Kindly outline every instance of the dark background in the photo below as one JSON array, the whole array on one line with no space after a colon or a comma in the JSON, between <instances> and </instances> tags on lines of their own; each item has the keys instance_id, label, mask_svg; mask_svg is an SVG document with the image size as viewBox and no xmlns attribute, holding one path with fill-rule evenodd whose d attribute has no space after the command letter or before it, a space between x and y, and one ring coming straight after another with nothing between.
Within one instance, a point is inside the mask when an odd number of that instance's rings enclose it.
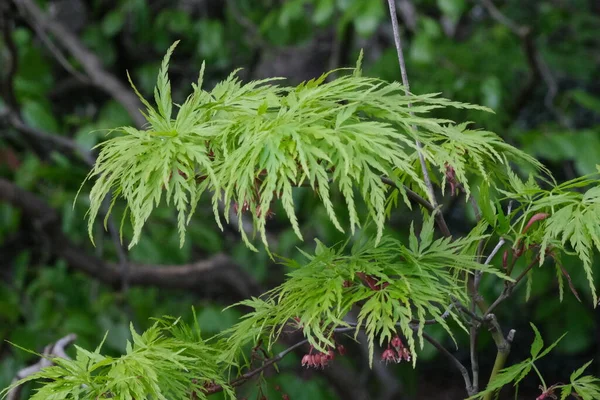
<instances>
[{"instance_id":1,"label":"dark background","mask_svg":"<svg viewBox=\"0 0 600 400\"><path fill-rule=\"evenodd\" d=\"M138 330L150 326L149 317L170 314L192 319L191 306L195 306L203 333L211 335L235 323L244 310L220 311L226 306L281 283L286 269L270 261L265 252L253 253L243 245L234 227L220 232L213 221L208 200L202 200L188 231L185 245L180 250L174 213L166 207L157 209L146 226L140 244L127 253L119 246L115 228L105 233L99 220L96 227L97 247L90 245L84 220L91 184L86 184L74 204L74 198L94 159L93 146L103 140L107 128L144 123L126 79L126 70L144 95L150 96L160 61L174 40L182 40L172 57L170 70L175 102L183 101L195 81L202 61L206 61L205 86L210 88L237 67L244 81L280 75L295 84L333 68L354 65L361 48L365 51L364 74L398 81L400 77L386 2L377 0L129 0L63 1L3 0L0 5L2 35L0 41L0 334L0 387L5 387L21 367L36 361L34 357L9 345L6 340L36 351L70 332L78 334L77 345L93 349L109 330L104 351L116 355L124 350L130 320ZM489 106L496 114L455 110L437 115L461 121L476 121L476 126L499 133L505 140L541 159L561 181L594 172L600 160L600 3L596 0L521 1L517 0L404 0L396 1L404 37L408 73L413 93L442 92L444 97ZM429 346L425 348L415 371L408 365L368 368L365 349L348 342L349 355L322 371L301 370L298 357L290 356L263 388L275 400L285 391L291 399L460 399L465 394L461 376ZM497 310L503 328L518 330L510 361L526 359L532 337L529 321L534 321L549 343L566 331L570 333L540 365L548 384L565 381L573 370L599 354L600 322L578 261L566 259L565 264L582 296L581 304L568 291L560 304L553 268L537 270L526 303L524 286ZM313 250L313 236L329 244L342 240L311 193L298 190L297 201L306 243L299 242L284 219L277 217L268 225L274 253L297 259L297 247ZM468 231L475 221L463 198L446 196L443 200L448 222L456 234ZM428 331L468 363L468 337L458 331L459 347L456 351L448 337L434 326ZM484 382L493 362L495 350L489 335L483 333L479 343ZM399 207L388 226L405 236L413 214ZM502 290L502 283L489 278L482 283L483 294L491 301ZM524 399L538 396L537 380L527 380L520 392ZM256 384L248 383L240 396L255 397ZM590 372L599 375L600 364L593 363Z\"/></svg>"}]
</instances>

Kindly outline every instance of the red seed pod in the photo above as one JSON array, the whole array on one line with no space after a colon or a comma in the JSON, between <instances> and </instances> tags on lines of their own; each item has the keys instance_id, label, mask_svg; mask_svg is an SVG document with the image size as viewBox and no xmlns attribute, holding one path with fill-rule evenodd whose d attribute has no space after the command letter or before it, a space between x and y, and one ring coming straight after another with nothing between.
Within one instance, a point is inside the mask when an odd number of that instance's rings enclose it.
<instances>
[{"instance_id":1,"label":"red seed pod","mask_svg":"<svg viewBox=\"0 0 600 400\"><path fill-rule=\"evenodd\" d=\"M509 250L505 250L503 254L502 261L502 265L504 269L507 269L508 251Z\"/></svg>"},{"instance_id":2,"label":"red seed pod","mask_svg":"<svg viewBox=\"0 0 600 400\"><path fill-rule=\"evenodd\" d=\"M344 356L346 354L346 350L345 346L341 345L338 345L337 347L338 353L342 356Z\"/></svg>"},{"instance_id":3,"label":"red seed pod","mask_svg":"<svg viewBox=\"0 0 600 400\"><path fill-rule=\"evenodd\" d=\"M524 228L522 234L526 233L528 229L532 226L533 222L534 223L545 219L550 215L546 213L536 213L536 214L532 216Z\"/></svg>"}]
</instances>

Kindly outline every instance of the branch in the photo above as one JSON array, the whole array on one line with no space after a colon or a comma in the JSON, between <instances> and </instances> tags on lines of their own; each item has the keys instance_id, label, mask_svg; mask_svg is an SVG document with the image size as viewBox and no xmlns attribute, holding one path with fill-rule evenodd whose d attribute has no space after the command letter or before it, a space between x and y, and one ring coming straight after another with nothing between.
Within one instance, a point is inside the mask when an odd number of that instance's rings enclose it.
<instances>
[{"instance_id":1,"label":"branch","mask_svg":"<svg viewBox=\"0 0 600 400\"><path fill-rule=\"evenodd\" d=\"M522 26L516 23L504 15L494 4L491 0L481 0L482 5L486 8L491 17L503 25L505 25L512 32L516 35L522 38L529 34L530 30L528 27Z\"/></svg>"},{"instance_id":2,"label":"branch","mask_svg":"<svg viewBox=\"0 0 600 400\"><path fill-rule=\"evenodd\" d=\"M132 264L128 274L127 281L130 286L147 286L172 289L186 289L212 297L224 293L230 294L232 298L241 299L261 294L260 288L253 278L224 254L217 254L207 259L184 265L140 265ZM84 273L112 287L121 288L124 270L117 264L107 262L87 252L82 248L74 244L60 229L60 215L42 200L33 194L18 187L8 180L0 178L0 201L5 201L19 209L46 235L51 253L55 256L65 260L70 268Z\"/></svg>"},{"instance_id":3,"label":"branch","mask_svg":"<svg viewBox=\"0 0 600 400\"><path fill-rule=\"evenodd\" d=\"M5 3L0 6L0 27L5 46L8 50L10 57L6 67L6 75L4 81L0 83L0 87L2 90L2 94L9 108L17 110L17 101L12 83L18 67L17 48L12 36L10 26L12 22L9 16L9 4Z\"/></svg>"},{"instance_id":4,"label":"branch","mask_svg":"<svg viewBox=\"0 0 600 400\"><path fill-rule=\"evenodd\" d=\"M465 383L465 387L469 396L476 394L471 383L468 371L464 365L455 357L443 346L432 337L428 334L426 332L422 332L424 338L445 356L449 359L460 372L463 377Z\"/></svg>"},{"instance_id":5,"label":"branch","mask_svg":"<svg viewBox=\"0 0 600 400\"><path fill-rule=\"evenodd\" d=\"M58 357L67 359L71 358L65 353L65 348L75 341L77 337L75 334L70 334L60 339L53 344L46 346L42 354L42 356L37 363L22 369L17 373L11 384L15 384L17 382L42 370L42 369L53 365L52 360L53 357ZM17 386L6 393L6 400L19 400L22 386Z\"/></svg>"},{"instance_id":6,"label":"branch","mask_svg":"<svg viewBox=\"0 0 600 400\"><path fill-rule=\"evenodd\" d=\"M267 360L260 366L232 380L230 384L233 388L242 385L253 377L267 369L271 366L280 361L287 355L296 349L307 343L309 339L303 339L289 347L275 356ZM223 391L223 387L220 385L213 385L205 390L205 393L210 395ZM344 333L356 331L357 327L346 327L334 329L334 333Z\"/></svg>"},{"instance_id":7,"label":"branch","mask_svg":"<svg viewBox=\"0 0 600 400\"><path fill-rule=\"evenodd\" d=\"M122 104L138 127L142 127L146 122L139 110L141 105L136 96L122 83L111 74L105 70L100 59L92 52L83 45L75 35L40 9L33 0L13 0L23 16L28 19L31 25L51 34L82 66L90 79L91 83L107 93L121 104Z\"/></svg>"},{"instance_id":8,"label":"branch","mask_svg":"<svg viewBox=\"0 0 600 400\"><path fill-rule=\"evenodd\" d=\"M389 7L396 49L401 72L402 82L406 95L410 97L410 88L405 63L402 47L401 35L398 24L398 20L396 12L396 5L394 0L388 0ZM417 152L423 173L423 177L428 190L429 200L434 209L438 207L433 187L426 164L422 149L422 146L418 139L416 139ZM439 212L440 216L440 228L445 237L451 237L451 234L441 212ZM413 124L412 128L416 132L417 128ZM409 102L407 107L411 107L411 103ZM412 112L410 116L414 116Z\"/></svg>"},{"instance_id":9,"label":"branch","mask_svg":"<svg viewBox=\"0 0 600 400\"><path fill-rule=\"evenodd\" d=\"M76 156L82 159L86 166L91 168L95 162L95 158L91 152L79 145L74 141L57 134L51 134L30 126L23 122L16 109L7 109L0 112L0 120L4 119L9 124L25 136L32 145L39 151L40 146L44 146L44 153L50 153L53 149L70 157Z\"/></svg>"},{"instance_id":10,"label":"branch","mask_svg":"<svg viewBox=\"0 0 600 400\"><path fill-rule=\"evenodd\" d=\"M516 96L517 100L514 107L515 112L519 110L531 96L538 78L542 78L548 89L544 102L545 106L554 114L559 123L567 128L571 128L571 123L567 120L563 114L558 111L554 105L554 100L558 91L558 86L547 64L542 57L536 45L532 36L532 31L530 27L521 25L513 21L500 11L494 4L492 0L481 0L481 3L492 18L506 27L521 40L523 49L531 74L529 80L523 87L519 95Z\"/></svg>"},{"instance_id":11,"label":"branch","mask_svg":"<svg viewBox=\"0 0 600 400\"><path fill-rule=\"evenodd\" d=\"M490 314L489 319L492 324L491 332L498 349L494 365L488 383L491 382L504 367L507 359L510 352L515 333L514 329L510 330L506 338L505 339L496 320L494 315ZM494 393L492 392L485 393L484 400L492 400Z\"/></svg>"},{"instance_id":12,"label":"branch","mask_svg":"<svg viewBox=\"0 0 600 400\"><path fill-rule=\"evenodd\" d=\"M486 311L484 315L484 319L490 314L494 311L497 306L511 295L515 287L516 287L538 262L540 258L539 253L534 259L521 273L515 280L514 282L506 282L503 290L499 296L490 306Z\"/></svg>"}]
</instances>

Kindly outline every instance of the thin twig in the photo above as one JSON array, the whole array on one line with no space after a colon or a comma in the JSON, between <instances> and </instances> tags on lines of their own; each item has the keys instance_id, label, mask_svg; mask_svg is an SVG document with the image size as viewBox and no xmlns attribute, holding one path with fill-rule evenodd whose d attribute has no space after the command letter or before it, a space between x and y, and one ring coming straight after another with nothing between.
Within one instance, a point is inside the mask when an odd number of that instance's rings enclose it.
<instances>
[{"instance_id":1,"label":"thin twig","mask_svg":"<svg viewBox=\"0 0 600 400\"><path fill-rule=\"evenodd\" d=\"M402 46L402 42L400 30L398 24L398 20L396 10L396 5L394 0L388 0L388 3L396 48L401 75L402 82L406 96L410 96L410 86L408 78ZM422 147L420 142L416 139L416 143L420 162L423 172L425 182L428 189L430 198L429 199L430 203L435 207L437 207L437 203L435 197L433 188L422 152ZM409 101L408 105L409 109L412 105ZM416 126L412 126L413 130L417 130ZM410 116L413 116L412 111Z\"/></svg>"},{"instance_id":2,"label":"thin twig","mask_svg":"<svg viewBox=\"0 0 600 400\"><path fill-rule=\"evenodd\" d=\"M493 19L506 27L521 40L527 61L532 72L531 76L528 83L524 85L521 94L516 98L526 100L533 89L538 78L542 78L548 89L544 101L545 106L552 112L560 124L568 129L572 129L572 124L554 105L554 100L558 92L558 85L548 66L537 47L532 36L532 29L528 26L520 25L509 18L496 7L492 0L480 0L482 5ZM524 101L516 101L519 106Z\"/></svg>"},{"instance_id":3,"label":"thin twig","mask_svg":"<svg viewBox=\"0 0 600 400\"><path fill-rule=\"evenodd\" d=\"M499 241L496 245L492 251L485 260L484 265L489 265L491 261L505 243L505 239L501 237ZM476 290L480 289L479 288L480 283L482 275L481 271L476 271L474 279L474 285Z\"/></svg>"},{"instance_id":4,"label":"thin twig","mask_svg":"<svg viewBox=\"0 0 600 400\"><path fill-rule=\"evenodd\" d=\"M459 310L468 315L471 319L480 323L484 323L484 320L474 312L470 310L456 299L453 299L455 305Z\"/></svg>"},{"instance_id":5,"label":"thin twig","mask_svg":"<svg viewBox=\"0 0 600 400\"><path fill-rule=\"evenodd\" d=\"M0 87L3 93L1 93L5 98L7 105L14 110L18 110L18 105L13 85L14 78L18 67L18 61L16 44L13 39L10 25L14 22L9 18L8 3L4 3L3 5L0 5L0 29L1 29L4 42L10 56L9 60L5 69L5 79L0 83Z\"/></svg>"},{"instance_id":6,"label":"thin twig","mask_svg":"<svg viewBox=\"0 0 600 400\"><path fill-rule=\"evenodd\" d=\"M28 138L29 141L35 143L37 147L42 143L48 145L58 151L67 155L75 154L84 161L85 165L89 167L93 166L95 162L95 158L92 153L68 138L55 134L48 133L25 124L19 115L18 109L16 110L8 109L0 114L0 119L4 119L18 131Z\"/></svg>"},{"instance_id":7,"label":"thin twig","mask_svg":"<svg viewBox=\"0 0 600 400\"><path fill-rule=\"evenodd\" d=\"M436 208L428 201L412 190L404 185L403 188L408 198L419 204L429 211L430 213L434 213L434 217L437 225L440 230L445 237L451 237L451 234L441 211L436 212ZM388 177L382 176L381 178L382 182L397 189L399 189L397 185Z\"/></svg>"},{"instance_id":8,"label":"thin twig","mask_svg":"<svg viewBox=\"0 0 600 400\"><path fill-rule=\"evenodd\" d=\"M389 8L398 60L401 72L402 82L406 95L410 97L410 89L402 47L402 43L396 10L396 5L394 0L388 0ZM415 140L419 159L423 173L423 177L428 191L429 201L435 209L438 207L433 186L429 174L423 153L422 145L418 139ZM444 233L445 236L451 236L444 221L443 225L445 226ZM412 127L416 135L417 127L413 125ZM411 108L411 103L409 102L407 107ZM413 114L411 111L411 117Z\"/></svg>"},{"instance_id":9,"label":"thin twig","mask_svg":"<svg viewBox=\"0 0 600 400\"><path fill-rule=\"evenodd\" d=\"M99 57L88 49L84 45L73 33L60 23L52 18L41 10L37 4L32 0L12 0L29 23L35 26L36 25L45 32L49 33L79 62L91 81L95 86L109 94L125 108L137 126L142 127L147 122L139 110L141 106L140 102L134 94L119 80L105 69Z\"/></svg>"},{"instance_id":10,"label":"thin twig","mask_svg":"<svg viewBox=\"0 0 600 400\"><path fill-rule=\"evenodd\" d=\"M60 65L68 72L72 75L79 81L85 84L92 84L91 80L84 74L76 70L65 57L62 52L52 41L40 26L37 22L33 21L31 25L33 29L37 35L44 44Z\"/></svg>"},{"instance_id":11,"label":"thin twig","mask_svg":"<svg viewBox=\"0 0 600 400\"><path fill-rule=\"evenodd\" d=\"M253 377L262 372L274 364L282 360L282 359L293 351L305 344L308 343L308 339L303 339L282 351L275 356L267 360L260 366L232 380L229 384L230 386L235 387L242 385ZM209 395L223 391L223 387L220 385L213 385L205 390L205 393ZM345 333L355 331L356 327L335 328L333 332L338 333Z\"/></svg>"},{"instance_id":12,"label":"thin twig","mask_svg":"<svg viewBox=\"0 0 600 400\"><path fill-rule=\"evenodd\" d=\"M471 366L472 376L473 380L472 383L474 393L479 393L479 365L477 349L478 337L479 329L479 325L472 321L470 329L469 346Z\"/></svg>"},{"instance_id":13,"label":"thin twig","mask_svg":"<svg viewBox=\"0 0 600 400\"><path fill-rule=\"evenodd\" d=\"M473 395L475 394L468 371L464 365L453 355L449 351L426 332L422 332L423 337L439 351L451 361L454 365L460 372L463 377L465 383L465 387L469 396Z\"/></svg>"},{"instance_id":14,"label":"thin twig","mask_svg":"<svg viewBox=\"0 0 600 400\"><path fill-rule=\"evenodd\" d=\"M482 5L484 6L492 18L509 28L514 34L520 37L525 37L528 33L530 31L528 27L522 26L516 23L509 18L504 15L494 4L491 0L481 0Z\"/></svg>"},{"instance_id":15,"label":"thin twig","mask_svg":"<svg viewBox=\"0 0 600 400\"><path fill-rule=\"evenodd\" d=\"M12 382L14 384L23 379L32 375L53 364L52 359L56 357L70 359L70 357L65 353L65 348L75 341L77 337L75 334L70 334L60 339L53 344L46 346L42 354L42 356L37 363L22 369L18 372ZM6 395L6 400L19 400L22 387L23 386L19 385L10 390Z\"/></svg>"},{"instance_id":16,"label":"thin twig","mask_svg":"<svg viewBox=\"0 0 600 400\"><path fill-rule=\"evenodd\" d=\"M489 265L494 256L495 256L504 244L505 243L505 239L501 237L499 241L492 251L485 261L484 264L485 265Z\"/></svg>"},{"instance_id":17,"label":"thin twig","mask_svg":"<svg viewBox=\"0 0 600 400\"><path fill-rule=\"evenodd\" d=\"M540 258L539 254L521 273L515 280L514 282L506 282L505 287L499 296L490 306L487 310L484 315L484 319L491 313L492 313L497 306L511 295L514 289L523 279L531 270L535 265L537 265Z\"/></svg>"}]
</instances>

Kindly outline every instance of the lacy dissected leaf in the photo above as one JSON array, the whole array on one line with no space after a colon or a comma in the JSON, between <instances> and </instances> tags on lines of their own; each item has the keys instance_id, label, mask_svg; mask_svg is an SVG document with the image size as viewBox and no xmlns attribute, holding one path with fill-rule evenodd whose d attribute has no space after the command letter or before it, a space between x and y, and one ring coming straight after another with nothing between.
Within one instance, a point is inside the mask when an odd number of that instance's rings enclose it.
<instances>
[{"instance_id":1,"label":"lacy dissected leaf","mask_svg":"<svg viewBox=\"0 0 600 400\"><path fill-rule=\"evenodd\" d=\"M170 84L166 76L166 70L173 46L166 55L161 68L155 94L158 110L156 110L138 94L147 108L145 115L150 126L143 131L130 127L123 127L112 130L122 134L100 144L101 150L95 165L86 179L96 178L90 194L91 203L88 218L88 232L92 239L93 224L106 196L112 192L113 196L111 207L119 196L126 200L134 233L129 247L138 243L142 228L154 208L159 205L164 195L168 205L172 203L178 214L178 227L181 244L184 240L185 228L198 200L207 184L196 184L195 177L199 171L212 177L212 187L217 184L207 147L207 140L217 132L217 125L204 122L204 114L196 109L204 94L198 90L191 95L181 107L176 120L171 120L172 104L170 94ZM202 73L200 79L196 88L201 87Z\"/></svg>"},{"instance_id":2,"label":"lacy dissected leaf","mask_svg":"<svg viewBox=\"0 0 600 400\"><path fill-rule=\"evenodd\" d=\"M290 329L290 323L302 332L315 349L325 352L334 346L334 329L355 326L357 331L364 328L368 339L371 364L375 343L384 344L400 331L406 337L409 349L416 356L415 330L422 346L423 321L428 318L434 319L452 336L451 331L445 319L449 314L462 326L461 322L448 307L456 299L466 301L464 287L465 274L455 273L462 270L468 274L482 268L487 271L504 276L492 268L473 261L476 241L482 238L476 235L454 242L444 239L434 240L430 231L432 222L428 220L430 228L424 229L420 239L415 239L416 246L406 247L399 241L384 235L377 247L374 239L359 241L347 251L344 246L328 247L319 242L314 255L304 254L308 261L304 266L290 260L285 263L294 269L283 284L267 293L263 299L254 299L240 303L255 310L224 334L228 347L234 349L247 345L259 337L271 345L284 329ZM355 325L351 325L344 319L356 303L362 304Z\"/></svg>"},{"instance_id":3,"label":"lacy dissected leaf","mask_svg":"<svg viewBox=\"0 0 600 400\"><path fill-rule=\"evenodd\" d=\"M593 278L592 263L594 249L600 250L600 182L597 175L589 175L555 186L549 190L542 189L538 186L523 183L513 176L512 190L503 191L509 198L519 201L522 205L514 211L522 214L517 220L515 227L517 237L523 240L524 245L535 244L540 245L540 266L544 261L547 251L561 250L574 253L582 262L595 305L598 301ZM528 226L529 221L535 216L547 213L547 217Z\"/></svg>"},{"instance_id":4,"label":"lacy dissected leaf","mask_svg":"<svg viewBox=\"0 0 600 400\"><path fill-rule=\"evenodd\" d=\"M267 247L266 226L272 201L280 201L297 236L302 238L293 194L296 187L310 187L319 197L330 220L338 230L345 231L332 198L332 190L339 192L344 200L351 233L366 220L374 221L377 228L376 244L382 236L390 194L397 196L397 189L408 204L403 182L422 192L426 191L425 183L416 169L417 151L415 139L425 142L424 157L442 168L446 163L453 165L460 180L468 187L465 176L468 164L483 173L489 166L504 161L510 156L534 163L531 159L504 143L492 133L467 130L465 125L454 125L452 121L430 118L425 115L435 109L446 107L482 109L486 108L440 99L436 94L420 95L407 94L401 84L361 76L360 63L348 74L326 82L327 74L294 87L277 86L274 79L241 83L234 73L209 92L202 89L202 75L174 119L170 85L167 74L168 62L174 46L167 53L160 68L155 91L156 109L134 89L146 107L147 129L142 130L126 127L115 129L120 135L100 144L101 152L96 165L88 178L95 178L89 215L89 232L107 194L113 194L113 201L122 196L126 201L133 227L132 245L138 242L142 227L163 197L177 209L180 238L183 242L185 228L202 193L207 189L213 193L213 211L220 227L220 204L224 203L224 215L228 221L232 204L237 208L238 226L243 239L250 248L255 249L245 230L243 213L250 213L254 229ZM366 204L367 216L358 216L357 201ZM387 175L398 188L393 191L380 179Z\"/></svg>"},{"instance_id":5,"label":"lacy dissected leaf","mask_svg":"<svg viewBox=\"0 0 600 400\"><path fill-rule=\"evenodd\" d=\"M424 143L424 154L429 162L438 167L442 177L442 189L446 186L446 172L449 167L453 169L456 181L461 183L467 193L470 194L469 173L474 174L482 178L488 184L498 185L499 183L508 181L507 171L510 161L549 173L543 165L532 156L506 143L495 133L483 130L473 130L467 128L471 123L455 124L442 124L438 126L431 126L429 130L419 135L420 140Z\"/></svg>"},{"instance_id":6,"label":"lacy dissected leaf","mask_svg":"<svg viewBox=\"0 0 600 400\"><path fill-rule=\"evenodd\" d=\"M179 320L167 319L159 321L141 335L131 328L132 342L127 343L126 352L122 357L114 358L100 354L101 344L93 353L76 346L76 358L72 360L60 358L52 358L54 365L46 368L16 383L16 386L27 381L38 380L46 381L33 395L32 400L84 399L89 400L101 398L134 399L177 399L190 398L194 392L194 398L206 400L207 395L204 389L211 385L222 385L226 398L235 399L235 393L224 378L223 369L218 360L220 350L203 341L198 330L185 325Z\"/></svg>"},{"instance_id":7,"label":"lacy dissected leaf","mask_svg":"<svg viewBox=\"0 0 600 400\"><path fill-rule=\"evenodd\" d=\"M557 388L561 388L561 395L560 399L563 400L567 399L572 393L576 393L581 400L594 400L600 398L600 379L594 376L590 375L581 376L585 370L593 362L591 360L580 368L572 373L570 377L570 383L566 385L557 385Z\"/></svg>"}]
</instances>

